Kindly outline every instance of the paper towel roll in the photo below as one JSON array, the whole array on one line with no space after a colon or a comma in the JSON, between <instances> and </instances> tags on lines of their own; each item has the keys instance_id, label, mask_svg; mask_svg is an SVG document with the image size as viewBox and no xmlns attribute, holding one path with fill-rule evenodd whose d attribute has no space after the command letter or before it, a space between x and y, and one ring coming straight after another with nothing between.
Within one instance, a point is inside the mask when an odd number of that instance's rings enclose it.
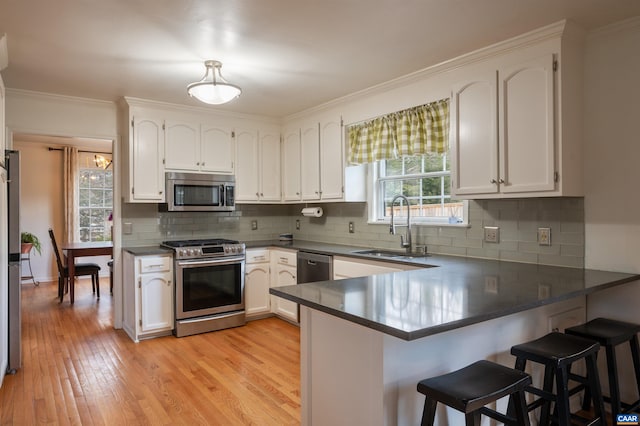
<instances>
[{"instance_id":1,"label":"paper towel roll","mask_svg":"<svg viewBox=\"0 0 640 426\"><path fill-rule=\"evenodd\" d=\"M303 216L314 217L321 217L323 214L323 209L320 207L312 207L310 208L303 208L301 212Z\"/></svg>"}]
</instances>

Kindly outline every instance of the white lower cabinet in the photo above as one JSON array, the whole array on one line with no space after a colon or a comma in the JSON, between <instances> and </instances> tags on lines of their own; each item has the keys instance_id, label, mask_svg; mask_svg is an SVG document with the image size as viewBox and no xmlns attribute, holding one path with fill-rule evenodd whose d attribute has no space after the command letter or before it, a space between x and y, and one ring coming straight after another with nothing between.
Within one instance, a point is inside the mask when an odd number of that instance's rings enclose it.
<instances>
[{"instance_id":1,"label":"white lower cabinet","mask_svg":"<svg viewBox=\"0 0 640 426\"><path fill-rule=\"evenodd\" d=\"M271 313L271 305L269 292L270 284L270 253L268 249L251 249L246 251L245 280L245 313L248 320L261 318Z\"/></svg>"},{"instance_id":2,"label":"white lower cabinet","mask_svg":"<svg viewBox=\"0 0 640 426\"><path fill-rule=\"evenodd\" d=\"M169 254L137 255L124 251L123 261L125 282L124 296L124 328L128 335L136 342L142 339L164 335L170 335L174 327L174 297L175 289L173 279L173 256Z\"/></svg>"},{"instance_id":3,"label":"white lower cabinet","mask_svg":"<svg viewBox=\"0 0 640 426\"><path fill-rule=\"evenodd\" d=\"M297 255L295 250L284 250L261 248L263 249L250 249L246 251L245 281L245 312L248 320L264 318L266 316L274 314L284 319L298 323L298 304L269 294L269 287L275 287L293 285L297 285Z\"/></svg>"},{"instance_id":4,"label":"white lower cabinet","mask_svg":"<svg viewBox=\"0 0 640 426\"><path fill-rule=\"evenodd\" d=\"M273 267L271 287L276 287L293 285L297 285L297 253L294 251L272 250L271 255ZM294 322L298 323L298 304L294 302L278 297L272 295L272 311L277 315Z\"/></svg>"}]
</instances>

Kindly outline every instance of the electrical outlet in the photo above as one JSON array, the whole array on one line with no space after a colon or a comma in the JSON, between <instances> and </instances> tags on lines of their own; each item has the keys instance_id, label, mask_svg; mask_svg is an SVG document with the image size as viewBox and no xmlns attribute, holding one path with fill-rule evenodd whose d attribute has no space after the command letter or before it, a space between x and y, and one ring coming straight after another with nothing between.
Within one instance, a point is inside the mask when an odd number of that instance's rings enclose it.
<instances>
[{"instance_id":1,"label":"electrical outlet","mask_svg":"<svg viewBox=\"0 0 640 426\"><path fill-rule=\"evenodd\" d=\"M499 227L489 226L485 226L484 229L484 241L486 242L495 243L499 243L500 240L500 236Z\"/></svg>"},{"instance_id":2,"label":"electrical outlet","mask_svg":"<svg viewBox=\"0 0 640 426\"><path fill-rule=\"evenodd\" d=\"M353 222L349 222L348 227L349 233L353 233L355 232L354 228L354 224Z\"/></svg>"},{"instance_id":3,"label":"electrical outlet","mask_svg":"<svg viewBox=\"0 0 640 426\"><path fill-rule=\"evenodd\" d=\"M251 223L251 230L257 230L258 228L258 224L257 220L252 220Z\"/></svg>"},{"instance_id":4,"label":"electrical outlet","mask_svg":"<svg viewBox=\"0 0 640 426\"><path fill-rule=\"evenodd\" d=\"M487 293L498 294L498 277L496 276L485 276L485 292Z\"/></svg>"},{"instance_id":5,"label":"electrical outlet","mask_svg":"<svg viewBox=\"0 0 640 426\"><path fill-rule=\"evenodd\" d=\"M551 228L538 228L538 241L539 245L544 246L550 246L551 244Z\"/></svg>"},{"instance_id":6,"label":"electrical outlet","mask_svg":"<svg viewBox=\"0 0 640 426\"><path fill-rule=\"evenodd\" d=\"M301 220L297 219L295 224L296 230L300 230L300 221Z\"/></svg>"}]
</instances>

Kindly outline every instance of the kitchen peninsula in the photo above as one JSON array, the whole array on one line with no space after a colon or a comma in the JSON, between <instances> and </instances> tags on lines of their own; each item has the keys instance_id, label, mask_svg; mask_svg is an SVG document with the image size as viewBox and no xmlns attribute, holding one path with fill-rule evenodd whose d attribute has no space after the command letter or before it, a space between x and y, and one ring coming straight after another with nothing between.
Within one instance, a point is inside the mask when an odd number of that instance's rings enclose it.
<instances>
[{"instance_id":1,"label":"kitchen peninsula","mask_svg":"<svg viewBox=\"0 0 640 426\"><path fill-rule=\"evenodd\" d=\"M300 304L302 424L325 424L410 425L419 424L424 398L415 391L418 380L454 370L479 359L489 359L509 366L515 361L508 352L511 346L543 335L555 328L562 329L584 321L586 316L586 296L591 293L638 280L640 275L444 256L433 256L425 259L425 263L435 267L357 278L310 283L270 289L270 293ZM457 424L457 412L441 409L439 416L447 416L449 424ZM541 371L533 371L534 381L539 380Z\"/></svg>"}]
</instances>

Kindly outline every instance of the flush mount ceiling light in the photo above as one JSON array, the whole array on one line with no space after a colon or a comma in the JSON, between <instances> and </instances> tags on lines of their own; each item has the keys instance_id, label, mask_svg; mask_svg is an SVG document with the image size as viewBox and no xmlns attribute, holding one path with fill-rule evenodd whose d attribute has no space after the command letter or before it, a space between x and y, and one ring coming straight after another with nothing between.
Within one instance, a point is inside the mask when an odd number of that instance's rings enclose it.
<instances>
[{"instance_id":1,"label":"flush mount ceiling light","mask_svg":"<svg viewBox=\"0 0 640 426\"><path fill-rule=\"evenodd\" d=\"M213 60L208 60L204 62L206 69L205 75L200 81L192 83L187 86L187 91L189 95L205 103L215 105L227 103L237 97L241 94L241 90L238 86L228 83L221 75L220 70L222 66L221 62Z\"/></svg>"}]
</instances>

